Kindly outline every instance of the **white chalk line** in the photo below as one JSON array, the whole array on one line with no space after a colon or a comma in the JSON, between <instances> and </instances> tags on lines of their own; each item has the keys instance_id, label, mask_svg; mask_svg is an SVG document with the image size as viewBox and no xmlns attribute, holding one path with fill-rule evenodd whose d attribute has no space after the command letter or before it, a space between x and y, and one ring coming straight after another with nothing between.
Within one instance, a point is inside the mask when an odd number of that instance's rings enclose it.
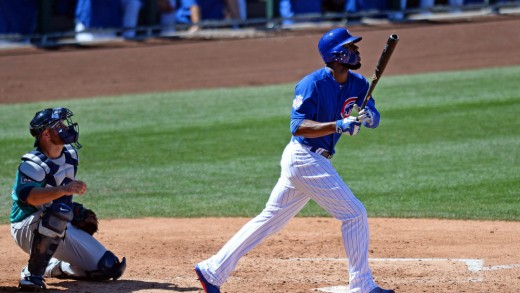
<instances>
[{"instance_id":1,"label":"white chalk line","mask_svg":"<svg viewBox=\"0 0 520 293\"><path fill-rule=\"evenodd\" d=\"M465 264L469 272L474 273L478 273L478 278L471 278L469 282L480 282L484 281L481 272L486 271L505 270L507 269L520 268L520 264L501 265L489 266L484 266L484 260L480 259L446 258L370 258L369 261L374 262L461 262ZM313 290L316 291L331 293L342 293L349 292L347 286L333 286L335 287L318 288ZM290 261L348 261L348 258L291 258Z\"/></svg>"},{"instance_id":2,"label":"white chalk line","mask_svg":"<svg viewBox=\"0 0 520 293\"><path fill-rule=\"evenodd\" d=\"M500 270L520 268L520 264L502 265L491 266L485 267L483 259L469 259L447 258L370 258L369 261L382 262L433 262L438 261L447 262L445 261L461 262L465 263L469 272L474 272ZM291 258L290 261L348 261L348 258Z\"/></svg>"}]
</instances>

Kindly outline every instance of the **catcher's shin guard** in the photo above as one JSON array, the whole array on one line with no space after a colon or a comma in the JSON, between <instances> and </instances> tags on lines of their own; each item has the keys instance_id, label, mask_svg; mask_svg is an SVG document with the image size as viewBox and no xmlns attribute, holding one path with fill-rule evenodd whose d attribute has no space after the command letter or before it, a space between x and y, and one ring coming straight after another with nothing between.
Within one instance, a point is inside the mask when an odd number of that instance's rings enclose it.
<instances>
[{"instance_id":1,"label":"catcher's shin guard","mask_svg":"<svg viewBox=\"0 0 520 293\"><path fill-rule=\"evenodd\" d=\"M68 205L60 203L52 205L48 210L46 210L37 230L34 233L28 265L28 270L32 276L43 276L46 268L50 260L64 237L67 224L72 218L72 210Z\"/></svg>"},{"instance_id":2,"label":"catcher's shin guard","mask_svg":"<svg viewBox=\"0 0 520 293\"><path fill-rule=\"evenodd\" d=\"M111 279L116 280L122 276L126 268L126 259L124 256L121 261L110 251L106 251L98 263L98 270L91 272L87 273L87 279L98 281L103 281Z\"/></svg>"}]
</instances>

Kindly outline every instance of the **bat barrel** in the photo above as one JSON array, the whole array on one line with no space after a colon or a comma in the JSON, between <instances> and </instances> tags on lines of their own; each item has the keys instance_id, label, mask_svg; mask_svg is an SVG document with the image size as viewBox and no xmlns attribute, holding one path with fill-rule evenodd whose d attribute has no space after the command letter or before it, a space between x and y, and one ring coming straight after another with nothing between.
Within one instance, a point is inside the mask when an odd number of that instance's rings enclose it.
<instances>
[{"instance_id":1,"label":"bat barrel","mask_svg":"<svg viewBox=\"0 0 520 293\"><path fill-rule=\"evenodd\" d=\"M391 34L388 39L384 49L377 64L374 74L372 78L372 81L362 104L361 109L364 109L367 103L371 96L373 91L385 69L388 62L399 40L398 34Z\"/></svg>"}]
</instances>

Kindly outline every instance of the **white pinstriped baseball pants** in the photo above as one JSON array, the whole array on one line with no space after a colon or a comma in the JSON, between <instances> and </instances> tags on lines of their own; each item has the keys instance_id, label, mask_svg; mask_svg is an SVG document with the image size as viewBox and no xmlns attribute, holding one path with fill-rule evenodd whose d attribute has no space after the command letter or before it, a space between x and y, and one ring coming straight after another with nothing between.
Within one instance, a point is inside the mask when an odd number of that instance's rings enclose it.
<instances>
[{"instance_id":1,"label":"white pinstriped baseball pants","mask_svg":"<svg viewBox=\"0 0 520 293\"><path fill-rule=\"evenodd\" d=\"M266 237L278 231L312 199L342 223L341 227L344 246L349 260L350 292L368 292L376 287L368 263L369 233L366 210L363 205L353 194L333 167L329 160L318 154L311 152L309 147L304 146L296 142L290 142L285 149L281 161L281 175L271 194L264 210L256 217L243 226L221 249L217 254L198 264L205 278L211 283L217 286L221 286L234 270L240 258L257 245Z\"/></svg>"}]
</instances>

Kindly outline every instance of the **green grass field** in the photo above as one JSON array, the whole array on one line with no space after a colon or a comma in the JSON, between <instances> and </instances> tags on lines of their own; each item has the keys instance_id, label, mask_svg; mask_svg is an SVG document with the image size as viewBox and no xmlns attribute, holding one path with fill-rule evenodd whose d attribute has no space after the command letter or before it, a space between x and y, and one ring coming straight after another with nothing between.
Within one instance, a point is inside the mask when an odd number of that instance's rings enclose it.
<instances>
[{"instance_id":1,"label":"green grass field","mask_svg":"<svg viewBox=\"0 0 520 293\"><path fill-rule=\"evenodd\" d=\"M89 189L86 196L75 198L106 218L239 216L252 217L261 211L280 173L279 162L283 148L290 139L289 118L294 84L270 86L160 93L0 106L0 186L3 199L0 203L0 223L7 223L11 205L10 192L19 158L33 146L27 126L35 112L45 107L66 106L75 112L74 118L80 125L80 142L85 146L80 151L80 167L78 178L87 182ZM333 164L357 196L364 202L371 217L416 217L465 219L520 220L520 117L520 66L485 70L384 77L374 94L383 119L377 130L363 129L357 137L345 137L339 142ZM327 216L326 212L311 202L299 215L304 216Z\"/></svg>"}]
</instances>

